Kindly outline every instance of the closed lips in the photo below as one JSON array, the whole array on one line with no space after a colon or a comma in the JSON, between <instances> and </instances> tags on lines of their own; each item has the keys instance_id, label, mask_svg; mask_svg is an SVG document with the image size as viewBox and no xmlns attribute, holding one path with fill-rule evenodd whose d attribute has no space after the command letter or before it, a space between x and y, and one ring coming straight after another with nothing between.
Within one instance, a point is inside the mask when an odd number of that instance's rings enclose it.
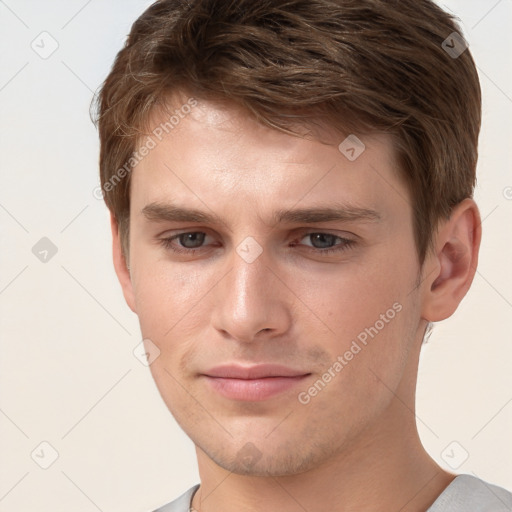
<instances>
[{"instance_id":1,"label":"closed lips","mask_svg":"<svg viewBox=\"0 0 512 512\"><path fill-rule=\"evenodd\" d=\"M246 367L238 365L225 365L215 367L205 372L204 375L215 378L238 379L250 380L277 377L301 377L309 374L309 372L305 372L300 370L296 370L285 366L272 364L262 364L260 365Z\"/></svg>"}]
</instances>

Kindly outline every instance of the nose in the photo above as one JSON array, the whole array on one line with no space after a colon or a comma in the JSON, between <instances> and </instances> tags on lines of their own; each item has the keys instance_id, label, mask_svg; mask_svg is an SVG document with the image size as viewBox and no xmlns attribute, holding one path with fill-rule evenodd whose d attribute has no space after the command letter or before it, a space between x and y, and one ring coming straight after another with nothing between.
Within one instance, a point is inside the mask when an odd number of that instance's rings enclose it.
<instances>
[{"instance_id":1,"label":"nose","mask_svg":"<svg viewBox=\"0 0 512 512\"><path fill-rule=\"evenodd\" d=\"M233 250L232 267L215 288L215 306L212 321L215 328L225 336L241 342L249 343L282 335L290 328L291 318L289 305L292 300L291 293L273 267L272 263L265 255L265 251L252 262L248 262Z\"/></svg>"}]
</instances>

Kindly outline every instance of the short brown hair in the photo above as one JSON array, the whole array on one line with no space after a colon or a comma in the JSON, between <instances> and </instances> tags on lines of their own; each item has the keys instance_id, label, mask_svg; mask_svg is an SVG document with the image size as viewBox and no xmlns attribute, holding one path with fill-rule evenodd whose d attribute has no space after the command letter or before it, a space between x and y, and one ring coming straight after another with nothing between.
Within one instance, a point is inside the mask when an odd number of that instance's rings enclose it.
<instances>
[{"instance_id":1,"label":"short brown hair","mask_svg":"<svg viewBox=\"0 0 512 512\"><path fill-rule=\"evenodd\" d=\"M128 245L130 173L114 186L106 187L131 158L150 115L173 91L188 90L197 98L230 100L266 125L289 132L292 121L303 125L320 120L345 133L385 132L392 135L401 173L409 188L413 202L415 238L419 262L423 263L439 219L448 218L454 205L472 195L476 180L477 145L481 119L481 90L474 62L460 35L461 31L454 18L429 0L160 0L151 5L134 23L124 47L119 53L97 97L97 119L100 137L100 177L106 203L119 223L125 257ZM449 52L450 48L458 49L460 54Z\"/></svg>"}]
</instances>

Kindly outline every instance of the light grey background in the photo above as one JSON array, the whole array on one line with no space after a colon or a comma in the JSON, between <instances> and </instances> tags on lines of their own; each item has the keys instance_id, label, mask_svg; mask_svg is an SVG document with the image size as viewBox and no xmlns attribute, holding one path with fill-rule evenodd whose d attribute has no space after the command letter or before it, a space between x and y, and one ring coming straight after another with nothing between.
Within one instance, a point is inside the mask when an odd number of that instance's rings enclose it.
<instances>
[{"instance_id":1,"label":"light grey background","mask_svg":"<svg viewBox=\"0 0 512 512\"><path fill-rule=\"evenodd\" d=\"M98 137L88 113L91 96L104 79L133 22L151 2L139 0L120 1L84 0L50 1L0 0L0 119L0 164L1 168L0 207L1 239L0 264L1 351L0 376L1 395L0 412L0 511L140 512L153 509L179 495L198 480L193 444L177 426L160 397L148 370L131 353L141 340L137 320L125 304L111 264L111 243L107 208L92 193L98 185ZM417 415L421 437L428 451L445 468L475 475L512 490L512 278L509 266L512 259L512 177L511 170L512 122L512 0L449 0L443 4L461 18L465 35L478 66L484 98L476 199L482 211L484 235L479 268L472 289L452 318L436 326L430 343L424 347L420 368ZM58 250L53 256L47 241L39 242L45 236ZM51 459L55 449L58 459L45 470Z\"/></svg>"}]
</instances>

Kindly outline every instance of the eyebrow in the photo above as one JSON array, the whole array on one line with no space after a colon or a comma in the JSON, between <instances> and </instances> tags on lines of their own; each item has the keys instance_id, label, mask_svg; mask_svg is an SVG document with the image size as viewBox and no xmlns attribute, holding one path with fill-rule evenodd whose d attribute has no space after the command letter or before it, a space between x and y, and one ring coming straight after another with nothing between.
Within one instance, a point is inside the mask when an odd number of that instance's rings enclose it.
<instances>
[{"instance_id":1,"label":"eyebrow","mask_svg":"<svg viewBox=\"0 0 512 512\"><path fill-rule=\"evenodd\" d=\"M332 205L294 209L283 209L273 212L272 221L276 224L293 223L311 224L334 221L349 222L378 222L382 216L375 210L337 203ZM147 205L142 209L142 214L147 220L157 222L186 222L216 224L224 224L223 220L216 214L204 212L195 208L182 207L169 203L154 202Z\"/></svg>"}]
</instances>

